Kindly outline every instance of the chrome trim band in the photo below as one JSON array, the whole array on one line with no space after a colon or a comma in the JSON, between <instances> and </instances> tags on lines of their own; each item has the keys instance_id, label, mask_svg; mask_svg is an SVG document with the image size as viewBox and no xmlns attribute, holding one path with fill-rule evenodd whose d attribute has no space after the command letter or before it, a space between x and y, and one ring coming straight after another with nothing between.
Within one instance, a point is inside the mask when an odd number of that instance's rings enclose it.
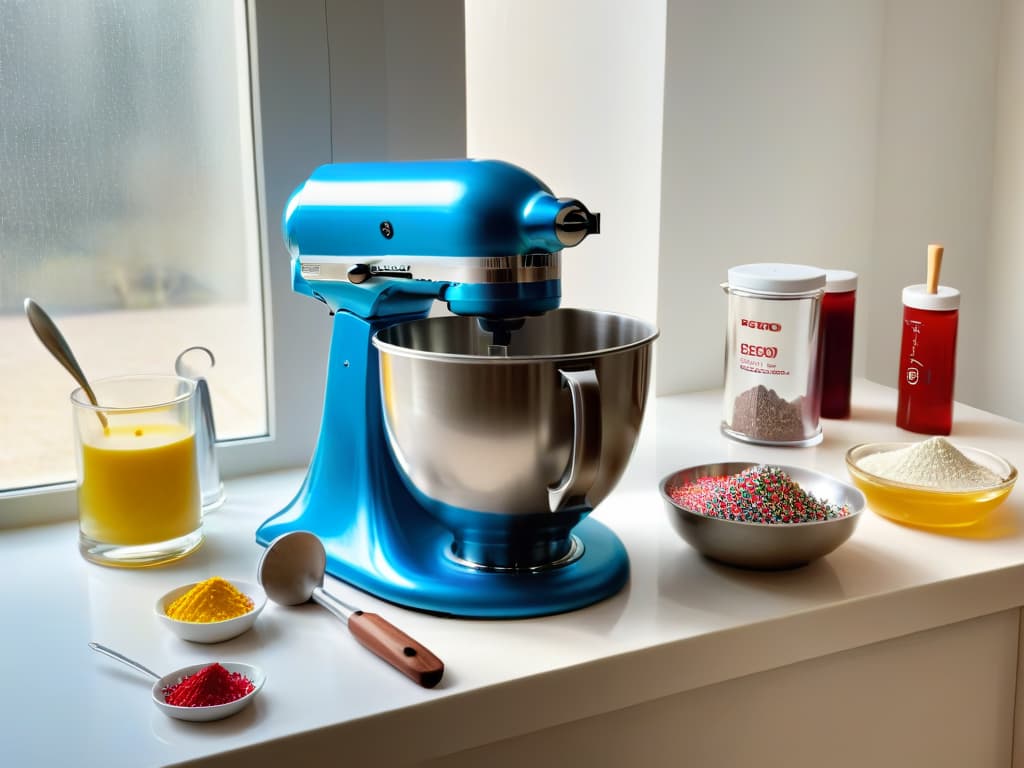
<instances>
[{"instance_id":1,"label":"chrome trim band","mask_svg":"<svg viewBox=\"0 0 1024 768\"><path fill-rule=\"evenodd\" d=\"M540 573L563 567L576 561L584 554L585 548L581 540L574 534L569 536L569 548L567 552L555 561L529 566L499 566L479 563L459 556L453 550L455 544L444 548L444 553L449 560L457 564L479 571L498 573L520 573L525 574Z\"/></svg>"},{"instance_id":2,"label":"chrome trim band","mask_svg":"<svg viewBox=\"0 0 1024 768\"><path fill-rule=\"evenodd\" d=\"M308 281L349 282L349 270L357 266L369 267L370 277L398 277L437 282L488 284L540 282L561 279L561 251L551 253L517 254L506 256L405 256L399 255L366 257L305 255L297 257L302 277Z\"/></svg>"}]
</instances>

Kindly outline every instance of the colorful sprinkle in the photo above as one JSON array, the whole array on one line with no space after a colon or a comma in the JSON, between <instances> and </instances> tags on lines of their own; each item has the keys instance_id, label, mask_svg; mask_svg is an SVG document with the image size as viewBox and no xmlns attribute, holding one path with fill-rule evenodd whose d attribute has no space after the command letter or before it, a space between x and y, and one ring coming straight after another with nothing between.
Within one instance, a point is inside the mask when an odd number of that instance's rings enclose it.
<instances>
[{"instance_id":1,"label":"colorful sprinkle","mask_svg":"<svg viewBox=\"0 0 1024 768\"><path fill-rule=\"evenodd\" d=\"M684 508L709 517L745 522L765 524L799 523L834 519L848 516L850 511L847 505L834 505L807 492L783 470L777 467L758 465L735 475L704 477L669 490L669 494L675 503Z\"/></svg>"}]
</instances>

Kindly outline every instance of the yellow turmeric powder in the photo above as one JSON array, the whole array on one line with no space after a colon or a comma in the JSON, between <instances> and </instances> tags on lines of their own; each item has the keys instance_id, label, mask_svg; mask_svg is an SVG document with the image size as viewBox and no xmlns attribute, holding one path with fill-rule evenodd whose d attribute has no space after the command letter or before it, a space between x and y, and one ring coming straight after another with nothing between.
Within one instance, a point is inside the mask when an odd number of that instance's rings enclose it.
<instances>
[{"instance_id":1,"label":"yellow turmeric powder","mask_svg":"<svg viewBox=\"0 0 1024 768\"><path fill-rule=\"evenodd\" d=\"M197 584L166 607L165 612L168 617L185 622L205 623L229 620L245 614L253 608L254 604L251 598L242 593L229 582L219 577L213 577Z\"/></svg>"}]
</instances>

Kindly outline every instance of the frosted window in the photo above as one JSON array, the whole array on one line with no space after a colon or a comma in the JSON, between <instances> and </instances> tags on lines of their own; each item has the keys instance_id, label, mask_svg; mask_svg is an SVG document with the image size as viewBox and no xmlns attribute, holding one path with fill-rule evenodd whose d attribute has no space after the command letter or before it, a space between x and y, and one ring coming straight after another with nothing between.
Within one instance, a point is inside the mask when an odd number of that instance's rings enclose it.
<instances>
[{"instance_id":1,"label":"frosted window","mask_svg":"<svg viewBox=\"0 0 1024 768\"><path fill-rule=\"evenodd\" d=\"M75 383L36 340L22 311L24 297L31 296L54 316L90 378L130 373L171 372L176 354L193 344L211 348L218 363L208 374L220 438L265 435L268 423L245 10L244 3L221 0L0 0L0 382L0 491L73 479L75 473L68 397Z\"/></svg>"}]
</instances>

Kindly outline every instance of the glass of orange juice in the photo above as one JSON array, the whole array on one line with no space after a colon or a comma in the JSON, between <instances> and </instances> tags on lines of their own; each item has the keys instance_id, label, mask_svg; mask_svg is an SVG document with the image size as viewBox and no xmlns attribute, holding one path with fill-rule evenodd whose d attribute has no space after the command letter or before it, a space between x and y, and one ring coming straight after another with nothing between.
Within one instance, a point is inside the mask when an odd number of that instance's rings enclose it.
<instances>
[{"instance_id":1,"label":"glass of orange juice","mask_svg":"<svg viewBox=\"0 0 1024 768\"><path fill-rule=\"evenodd\" d=\"M85 558L96 563L125 567L144 567L170 562L192 553L203 542L201 508L194 426L194 381L173 375L141 375L101 379L91 383L98 403L94 406L80 387L72 393L78 472L79 549Z\"/></svg>"}]
</instances>

